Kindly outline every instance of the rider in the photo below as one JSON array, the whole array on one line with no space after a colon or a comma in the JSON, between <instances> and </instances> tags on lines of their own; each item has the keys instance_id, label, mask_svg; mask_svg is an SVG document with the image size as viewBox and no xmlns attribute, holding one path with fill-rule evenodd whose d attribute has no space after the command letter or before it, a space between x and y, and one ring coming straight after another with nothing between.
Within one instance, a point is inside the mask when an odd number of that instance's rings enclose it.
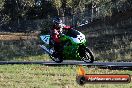
<instances>
[{"instance_id":1,"label":"rider","mask_svg":"<svg viewBox=\"0 0 132 88\"><path fill-rule=\"evenodd\" d=\"M60 37L59 39L61 32L62 34L63 29L66 30L71 29L71 27L69 26L65 26L67 25L63 24L61 19L59 18L54 18L53 21L53 26L50 31L51 41L53 40L54 44L54 48L56 52L59 52L60 50L61 44L60 46L61 41L60 43Z\"/></svg>"}]
</instances>

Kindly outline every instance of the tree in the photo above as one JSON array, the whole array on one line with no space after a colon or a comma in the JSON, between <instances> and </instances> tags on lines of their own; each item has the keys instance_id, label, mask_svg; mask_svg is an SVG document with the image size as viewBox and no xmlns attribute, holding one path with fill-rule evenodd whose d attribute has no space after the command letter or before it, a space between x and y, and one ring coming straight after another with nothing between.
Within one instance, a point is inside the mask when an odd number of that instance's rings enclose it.
<instances>
[{"instance_id":1,"label":"tree","mask_svg":"<svg viewBox=\"0 0 132 88\"><path fill-rule=\"evenodd\" d=\"M0 0L0 12L4 7L5 0Z\"/></svg>"},{"instance_id":2,"label":"tree","mask_svg":"<svg viewBox=\"0 0 132 88\"><path fill-rule=\"evenodd\" d=\"M53 5L57 10L57 14L60 15L62 15L60 13L60 9L62 5L62 1L60 0L53 0Z\"/></svg>"}]
</instances>

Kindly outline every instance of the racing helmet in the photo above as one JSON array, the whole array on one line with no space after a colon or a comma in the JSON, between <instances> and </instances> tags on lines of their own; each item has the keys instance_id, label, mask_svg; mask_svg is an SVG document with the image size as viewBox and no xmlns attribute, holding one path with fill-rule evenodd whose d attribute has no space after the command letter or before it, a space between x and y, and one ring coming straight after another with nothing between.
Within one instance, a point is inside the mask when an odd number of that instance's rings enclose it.
<instances>
[{"instance_id":1,"label":"racing helmet","mask_svg":"<svg viewBox=\"0 0 132 88\"><path fill-rule=\"evenodd\" d=\"M59 18L53 18L53 24L58 25L58 24L62 24L62 20Z\"/></svg>"}]
</instances>

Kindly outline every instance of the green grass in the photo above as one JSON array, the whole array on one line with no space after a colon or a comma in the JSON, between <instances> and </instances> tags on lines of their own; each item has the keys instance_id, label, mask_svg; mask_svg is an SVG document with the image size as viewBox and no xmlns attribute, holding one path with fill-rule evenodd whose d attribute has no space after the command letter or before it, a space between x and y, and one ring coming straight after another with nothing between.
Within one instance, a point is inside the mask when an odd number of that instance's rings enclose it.
<instances>
[{"instance_id":1,"label":"green grass","mask_svg":"<svg viewBox=\"0 0 132 88\"><path fill-rule=\"evenodd\" d=\"M78 67L79 66L54 66L36 65L0 65L0 88L130 88L132 87L132 83L126 84L86 84L83 86L78 85L76 82L76 78ZM96 67L92 67L90 68L84 67L86 71L86 73L91 74L131 74L132 76L132 71L121 70L119 71L117 70L99 69Z\"/></svg>"},{"instance_id":2,"label":"green grass","mask_svg":"<svg viewBox=\"0 0 132 88\"><path fill-rule=\"evenodd\" d=\"M51 60L51 59L48 54L43 54L41 55L32 56L22 57L14 57L9 61L47 61Z\"/></svg>"},{"instance_id":3,"label":"green grass","mask_svg":"<svg viewBox=\"0 0 132 88\"><path fill-rule=\"evenodd\" d=\"M48 54L42 54L42 55L28 56L21 56L15 57L15 56L10 58L6 57L4 58L0 58L0 61L47 61L51 60L51 59Z\"/></svg>"}]
</instances>

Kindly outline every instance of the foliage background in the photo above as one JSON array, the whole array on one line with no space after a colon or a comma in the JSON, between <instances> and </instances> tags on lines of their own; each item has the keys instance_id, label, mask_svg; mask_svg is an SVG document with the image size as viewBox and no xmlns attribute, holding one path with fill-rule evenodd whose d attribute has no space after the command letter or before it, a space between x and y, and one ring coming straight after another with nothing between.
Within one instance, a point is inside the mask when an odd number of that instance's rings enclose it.
<instances>
[{"instance_id":1,"label":"foliage background","mask_svg":"<svg viewBox=\"0 0 132 88\"><path fill-rule=\"evenodd\" d=\"M37 46L40 42L39 40L39 35L42 34L47 34L49 29L51 28L52 18L58 16L62 18L64 23L68 25L72 25L85 34L88 42L88 46L91 48L95 55L97 61L98 60L110 61L117 60L125 60L131 61L132 53L132 24L132 1L130 0L0 0L0 32L1 38L8 33L24 33L24 36L30 36L32 39L23 40L23 37L18 40L0 40L0 56L1 60L9 60L15 57L21 57L38 55L42 55L42 50ZM85 24L86 20L89 23L84 26L78 27L79 24ZM33 36L36 36L38 39L33 39ZM22 35L16 35L20 37Z\"/></svg>"}]
</instances>

